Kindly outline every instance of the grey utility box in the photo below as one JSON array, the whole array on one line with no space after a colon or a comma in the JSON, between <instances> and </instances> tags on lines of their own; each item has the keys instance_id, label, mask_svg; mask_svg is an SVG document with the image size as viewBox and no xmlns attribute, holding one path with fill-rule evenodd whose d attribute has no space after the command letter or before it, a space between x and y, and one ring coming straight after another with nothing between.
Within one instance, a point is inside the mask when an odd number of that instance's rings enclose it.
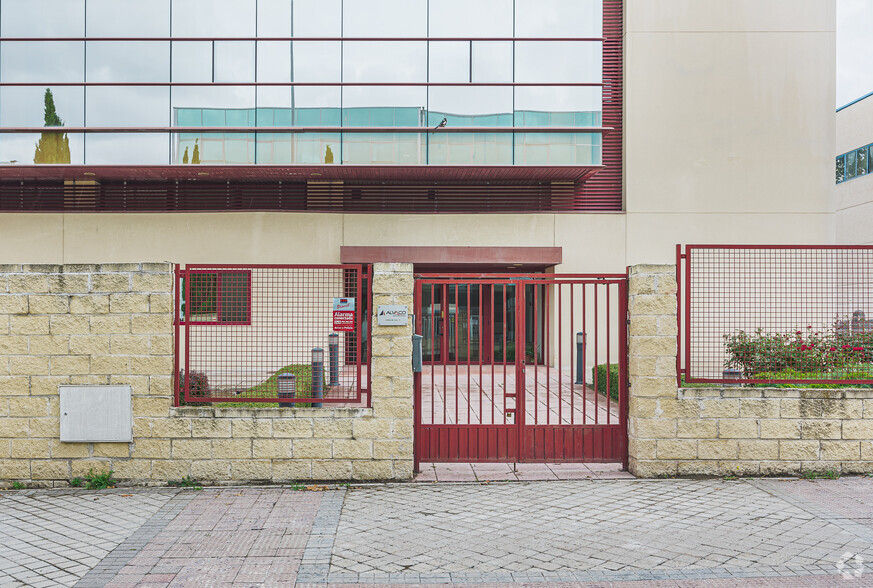
<instances>
[{"instance_id":1,"label":"grey utility box","mask_svg":"<svg viewBox=\"0 0 873 588\"><path fill-rule=\"evenodd\" d=\"M108 386L93 385L85 386L61 385L59 389L60 393L60 441L65 442L132 442L132 412L131 389L130 385Z\"/></svg>"}]
</instances>

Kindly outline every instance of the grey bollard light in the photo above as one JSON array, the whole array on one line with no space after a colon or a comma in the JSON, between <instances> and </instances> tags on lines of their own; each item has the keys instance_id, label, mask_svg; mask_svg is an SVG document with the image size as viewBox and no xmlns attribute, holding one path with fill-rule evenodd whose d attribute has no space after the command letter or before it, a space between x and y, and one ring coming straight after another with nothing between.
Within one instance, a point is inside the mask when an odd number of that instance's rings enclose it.
<instances>
[{"instance_id":1,"label":"grey bollard light","mask_svg":"<svg viewBox=\"0 0 873 588\"><path fill-rule=\"evenodd\" d=\"M279 398L296 398L296 375L293 373L282 373L277 376L277 394ZM293 407L294 403L290 402L283 402L279 401L279 407Z\"/></svg>"},{"instance_id":2,"label":"grey bollard light","mask_svg":"<svg viewBox=\"0 0 873 588\"><path fill-rule=\"evenodd\" d=\"M312 348L312 398L323 398L324 382L324 350L321 348ZM313 402L311 407L322 407L322 403L318 402Z\"/></svg>"},{"instance_id":3,"label":"grey bollard light","mask_svg":"<svg viewBox=\"0 0 873 588\"><path fill-rule=\"evenodd\" d=\"M577 356L576 365L576 377L575 384L584 384L585 360L586 334L583 332L576 332L576 352Z\"/></svg>"},{"instance_id":4,"label":"grey bollard light","mask_svg":"<svg viewBox=\"0 0 873 588\"><path fill-rule=\"evenodd\" d=\"M329 344L329 360L330 364L329 371L329 386L335 386L339 384L339 335L336 333L332 333L328 336Z\"/></svg>"}]
</instances>

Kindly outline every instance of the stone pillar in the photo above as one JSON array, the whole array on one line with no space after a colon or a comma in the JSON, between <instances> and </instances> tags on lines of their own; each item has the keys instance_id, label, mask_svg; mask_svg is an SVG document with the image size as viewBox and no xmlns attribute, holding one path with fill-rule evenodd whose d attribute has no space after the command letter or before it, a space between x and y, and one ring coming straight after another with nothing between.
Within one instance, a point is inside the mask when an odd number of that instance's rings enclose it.
<instances>
[{"instance_id":1,"label":"stone pillar","mask_svg":"<svg viewBox=\"0 0 873 588\"><path fill-rule=\"evenodd\" d=\"M374 441L373 455L375 460L390 459L393 466L392 475L374 476L361 472L355 478L376 477L398 479L411 479L413 466L413 376L411 363L413 323L412 319L414 282L412 263L375 263L373 278L373 306L371 313L372 356L371 360L372 378L372 404L375 419L392 419L392 431L390 439ZM407 307L410 319L406 326L382 326L378 324L377 312L379 305L401 305Z\"/></svg>"},{"instance_id":2,"label":"stone pillar","mask_svg":"<svg viewBox=\"0 0 873 588\"><path fill-rule=\"evenodd\" d=\"M672 265L641 265L629 268L629 377L630 381L628 423L629 445L629 471L639 477L651 477L677 474L677 459L696 459L696 442L677 439L677 424L678 414L676 370L677 332L676 268Z\"/></svg>"}]
</instances>

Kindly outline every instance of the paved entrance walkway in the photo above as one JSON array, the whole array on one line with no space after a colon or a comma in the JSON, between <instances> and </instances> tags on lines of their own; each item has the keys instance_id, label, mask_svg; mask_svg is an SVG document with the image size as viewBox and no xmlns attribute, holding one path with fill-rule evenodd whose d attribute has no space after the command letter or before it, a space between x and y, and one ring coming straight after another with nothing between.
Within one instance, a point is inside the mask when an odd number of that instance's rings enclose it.
<instances>
[{"instance_id":1,"label":"paved entrance walkway","mask_svg":"<svg viewBox=\"0 0 873 588\"><path fill-rule=\"evenodd\" d=\"M213 488L202 490L155 489L2 491L0 496L0 586L271 586L347 584L495 584L515 582L549 585L583 583L588 586L873 586L873 572L864 568L873 558L873 479L857 478L832 481L779 481L593 480L475 484L394 484L302 491L289 488Z\"/></svg>"}]
</instances>

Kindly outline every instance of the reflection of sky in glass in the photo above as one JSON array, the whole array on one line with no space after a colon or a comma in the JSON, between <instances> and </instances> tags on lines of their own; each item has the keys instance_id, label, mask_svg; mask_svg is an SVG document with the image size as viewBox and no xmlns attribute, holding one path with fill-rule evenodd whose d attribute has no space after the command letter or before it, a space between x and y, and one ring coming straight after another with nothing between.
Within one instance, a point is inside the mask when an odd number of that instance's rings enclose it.
<instances>
[{"instance_id":1,"label":"reflection of sky in glass","mask_svg":"<svg viewBox=\"0 0 873 588\"><path fill-rule=\"evenodd\" d=\"M204 41L132 41L0 42L0 81L8 83L34 82L46 86L0 88L0 126L42 126L44 91L53 83L226 83L232 86L120 87L116 86L52 87L57 111L67 126L161 126L177 123L178 112L191 109L252 110L252 126L362 126L361 120L383 120L387 111L417 113L411 126L436 124L445 115L453 126L599 126L602 90L598 87L322 86L245 86L249 83L573 83L601 81L602 51L599 42L487 41L211 41L215 37L533 37L596 37L602 34L602 0L271 0L86 0L69 0L0 0L0 34L4 37L196 37ZM512 161L512 135L472 138L466 134L450 139L423 136L423 147L416 135L391 134L391 148L374 139L366 156L363 143L350 152L375 161L426 160L442 141L446 161ZM127 161L142 156L142 162L167 162L175 159L174 139L163 134L147 138L133 135L71 137L72 156L91 163ZM349 140L335 136L314 138L306 149L295 150L291 137L284 136L285 147L275 149L263 140L232 155L236 159L253 159L255 153L270 152L272 158L295 158L306 151L308 160L318 161L325 146ZM32 159L32 137L1 135L0 161ZM579 144L571 133L562 138L546 136L550 144ZM567 161L585 159L561 147ZM112 142L131 146L113 154ZM584 143L590 146L601 139L585 136Z\"/></svg>"}]
</instances>

